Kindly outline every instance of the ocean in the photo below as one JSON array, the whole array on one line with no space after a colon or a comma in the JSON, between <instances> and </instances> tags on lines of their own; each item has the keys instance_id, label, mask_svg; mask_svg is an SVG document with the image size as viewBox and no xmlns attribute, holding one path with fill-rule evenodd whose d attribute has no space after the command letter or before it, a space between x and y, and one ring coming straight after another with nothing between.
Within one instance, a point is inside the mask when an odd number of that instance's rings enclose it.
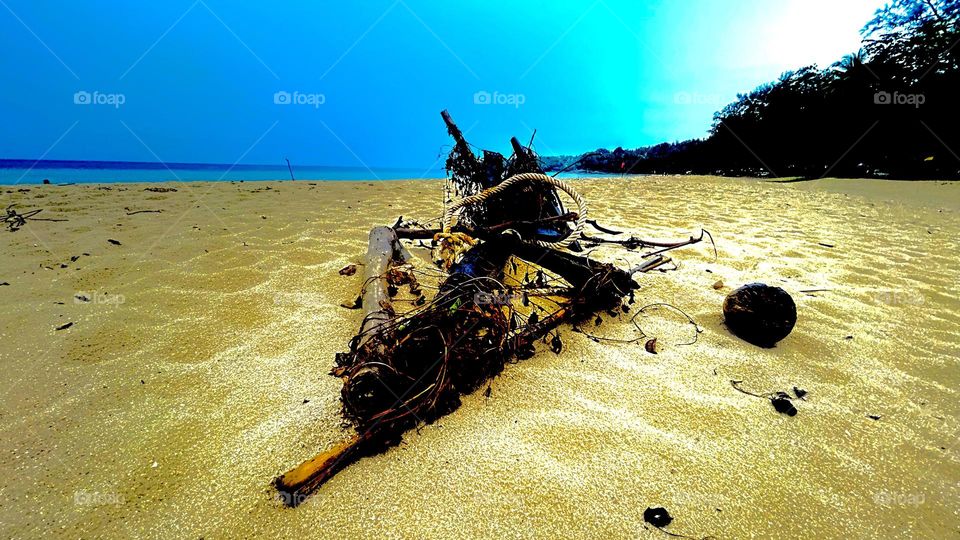
<instances>
[{"instance_id":1,"label":"ocean","mask_svg":"<svg viewBox=\"0 0 960 540\"><path fill-rule=\"evenodd\" d=\"M193 181L262 181L289 180L292 175L286 164L276 165L242 165L179 163L96 161L0 159L0 185L19 185L40 184L47 180L52 184ZM314 166L291 166L294 179L308 181L347 180L443 179L446 171L438 164L431 168ZM556 175L562 178L617 176L603 173L569 171Z\"/></svg>"},{"instance_id":2,"label":"ocean","mask_svg":"<svg viewBox=\"0 0 960 540\"><path fill-rule=\"evenodd\" d=\"M0 185L41 184L46 179L52 184L130 182L290 180L291 174L286 164L276 165L242 165L175 163L93 161L0 159ZM292 166L295 180L354 180L442 178L446 175L442 168L411 168L315 166Z\"/></svg>"}]
</instances>

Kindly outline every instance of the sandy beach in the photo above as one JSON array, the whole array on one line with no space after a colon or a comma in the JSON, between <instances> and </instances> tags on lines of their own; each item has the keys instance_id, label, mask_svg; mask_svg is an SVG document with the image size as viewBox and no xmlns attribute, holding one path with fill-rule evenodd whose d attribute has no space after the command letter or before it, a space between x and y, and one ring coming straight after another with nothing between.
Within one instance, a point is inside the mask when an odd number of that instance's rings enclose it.
<instances>
[{"instance_id":1,"label":"sandy beach","mask_svg":"<svg viewBox=\"0 0 960 540\"><path fill-rule=\"evenodd\" d=\"M716 239L718 258L706 242L673 253L679 269L640 275L637 305L668 301L692 316L703 330L691 346L692 327L665 310L647 316L643 327L663 344L660 354L648 354L641 345L598 344L564 326L561 355L542 345L535 357L511 365L492 382L490 395L470 394L458 411L405 437L404 444L343 470L298 509L283 508L269 481L348 435L340 426L339 380L328 375L334 358L359 328L361 313L339 306L356 298L363 275L339 276L341 266L362 262L369 228L405 218L432 219L442 212L440 181L272 182L0 186L2 204L69 221L34 221L15 232L0 231L0 366L0 537L39 537L49 530L63 537L299 538L669 538L642 521L647 506L665 506L675 518L668 531L696 538L952 538L960 534L960 218L960 183L834 179L788 183L706 177L632 177L572 181L600 223L647 238L684 238L704 226ZM757 280L784 287L798 303L799 320L793 333L773 349L759 349L732 336L722 324L721 302L732 289ZM800 387L809 392L794 418L775 413L769 402L735 391L731 378L757 394ZM640 255L606 246L595 255L625 265L638 263ZM628 322L611 319L595 330L600 335L630 335Z\"/></svg>"}]
</instances>

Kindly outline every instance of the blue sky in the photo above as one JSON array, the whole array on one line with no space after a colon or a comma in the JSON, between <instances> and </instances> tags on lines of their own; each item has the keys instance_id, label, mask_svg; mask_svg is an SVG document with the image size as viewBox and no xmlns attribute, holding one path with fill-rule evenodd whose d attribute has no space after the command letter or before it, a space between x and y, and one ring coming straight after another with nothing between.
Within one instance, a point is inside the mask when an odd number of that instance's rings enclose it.
<instances>
[{"instance_id":1,"label":"blue sky","mask_svg":"<svg viewBox=\"0 0 960 540\"><path fill-rule=\"evenodd\" d=\"M742 92L808 63L826 65L859 47L859 30L883 0L606 0L566 2L370 0L365 2L178 0L160 2L27 0L0 0L0 68L6 77L0 88L0 158L26 158L275 164L287 156L296 164L431 167L449 142L438 113L446 107L475 145L508 153L510 135L526 140L537 128L536 147L543 154L573 154L601 147L633 147L704 136L715 111Z\"/></svg>"}]
</instances>

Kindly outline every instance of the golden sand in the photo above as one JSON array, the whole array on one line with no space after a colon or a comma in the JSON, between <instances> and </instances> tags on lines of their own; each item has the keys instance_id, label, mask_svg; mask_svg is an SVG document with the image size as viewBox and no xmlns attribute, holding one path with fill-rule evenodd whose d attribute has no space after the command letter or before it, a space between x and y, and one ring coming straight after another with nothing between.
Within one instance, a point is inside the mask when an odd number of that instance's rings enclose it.
<instances>
[{"instance_id":1,"label":"golden sand","mask_svg":"<svg viewBox=\"0 0 960 540\"><path fill-rule=\"evenodd\" d=\"M638 345L597 344L565 327L563 354L543 349L493 380L491 396L469 395L458 412L405 437L405 444L345 469L297 510L280 507L269 484L272 478L347 436L339 425L339 381L326 373L359 326L361 314L338 306L355 298L362 276L341 277L336 270L363 257L368 229L405 217L430 218L440 214L440 185L437 181L216 183L171 184L178 192L145 192L145 185L3 187L1 203L69 222L33 222L16 233L0 231L0 300L0 367L0 537L35 537L52 530L66 537L343 538L668 538L642 522L646 506L665 506L676 519L667 530L692 536L797 538L954 537L960 530L960 369L960 245L960 183L849 180L784 183L696 177L575 180L600 222L646 237L681 238L703 225L717 238L718 261L707 243L678 251L679 271L641 275L636 306L666 301L688 312L703 329L696 344L684 346L693 329L665 310L644 317L644 329L665 345L658 356ZM734 287L756 280L783 286L799 304L796 331L772 350L758 349L731 336L722 324L721 300ZM793 419L776 413L769 403L734 391L731 378L758 393L802 387L810 392ZM596 255L626 264L640 260L636 254L605 248ZM626 332L627 322L609 320L595 332Z\"/></svg>"}]
</instances>

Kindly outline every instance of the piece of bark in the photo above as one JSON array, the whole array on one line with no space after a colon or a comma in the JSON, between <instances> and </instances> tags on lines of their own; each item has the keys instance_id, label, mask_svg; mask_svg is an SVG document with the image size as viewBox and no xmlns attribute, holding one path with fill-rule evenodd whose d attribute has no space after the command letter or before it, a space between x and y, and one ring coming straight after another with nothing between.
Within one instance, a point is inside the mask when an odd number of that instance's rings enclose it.
<instances>
[{"instance_id":1,"label":"piece of bark","mask_svg":"<svg viewBox=\"0 0 960 540\"><path fill-rule=\"evenodd\" d=\"M390 266L397 258L399 250L399 241L393 228L382 226L370 230L362 302L364 317L360 332L359 346L363 347L373 336L381 332L384 326L392 320L394 312L389 294L386 273ZM382 343L386 340L377 340Z\"/></svg>"}]
</instances>

